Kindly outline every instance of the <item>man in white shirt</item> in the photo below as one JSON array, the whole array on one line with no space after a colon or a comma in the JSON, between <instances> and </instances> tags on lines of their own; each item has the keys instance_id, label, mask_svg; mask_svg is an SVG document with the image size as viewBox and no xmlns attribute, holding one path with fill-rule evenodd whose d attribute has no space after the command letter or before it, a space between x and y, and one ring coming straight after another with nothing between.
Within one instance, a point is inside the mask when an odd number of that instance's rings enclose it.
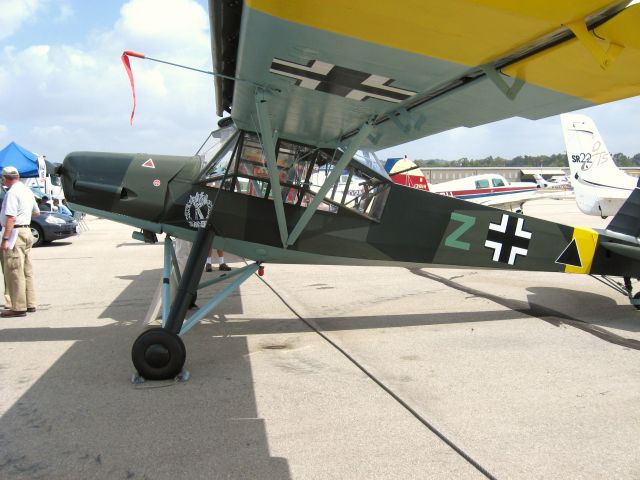
<instances>
[{"instance_id":1,"label":"man in white shirt","mask_svg":"<svg viewBox=\"0 0 640 480\"><path fill-rule=\"evenodd\" d=\"M30 226L32 214L39 215L32 192L19 179L19 172L14 166L7 166L2 171L2 184L8 188L0 212L0 223L2 227L2 240L0 246L3 258L4 277L11 300L11 308L0 313L0 317L12 317L25 316L27 312L36 312L35 294L31 258L31 250L33 241Z\"/></svg>"}]
</instances>

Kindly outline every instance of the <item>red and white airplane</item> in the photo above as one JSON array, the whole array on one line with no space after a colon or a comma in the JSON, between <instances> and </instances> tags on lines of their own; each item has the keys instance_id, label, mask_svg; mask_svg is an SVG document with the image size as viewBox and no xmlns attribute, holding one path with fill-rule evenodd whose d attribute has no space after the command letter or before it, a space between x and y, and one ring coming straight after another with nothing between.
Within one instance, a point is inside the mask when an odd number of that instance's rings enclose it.
<instances>
[{"instance_id":1,"label":"red and white airplane","mask_svg":"<svg viewBox=\"0 0 640 480\"><path fill-rule=\"evenodd\" d=\"M504 176L494 173L477 175L436 184L429 184L422 171L416 164L405 156L404 158L389 158L385 164L385 169L395 183L415 188L458 198L476 203L512 211L521 212L526 201L550 197L541 191L539 185L534 182L510 182Z\"/></svg>"}]
</instances>

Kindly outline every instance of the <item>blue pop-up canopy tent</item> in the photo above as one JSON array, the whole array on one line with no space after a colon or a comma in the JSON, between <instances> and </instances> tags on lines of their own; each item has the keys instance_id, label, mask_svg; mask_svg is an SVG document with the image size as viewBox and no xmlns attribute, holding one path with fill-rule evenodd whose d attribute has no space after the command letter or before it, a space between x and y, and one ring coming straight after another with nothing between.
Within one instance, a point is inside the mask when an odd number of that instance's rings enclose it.
<instances>
[{"instance_id":1,"label":"blue pop-up canopy tent","mask_svg":"<svg viewBox=\"0 0 640 480\"><path fill-rule=\"evenodd\" d=\"M21 177L38 177L38 165L37 156L23 147L11 141L4 149L0 150L0 169L6 166L14 166L18 171Z\"/></svg>"}]
</instances>

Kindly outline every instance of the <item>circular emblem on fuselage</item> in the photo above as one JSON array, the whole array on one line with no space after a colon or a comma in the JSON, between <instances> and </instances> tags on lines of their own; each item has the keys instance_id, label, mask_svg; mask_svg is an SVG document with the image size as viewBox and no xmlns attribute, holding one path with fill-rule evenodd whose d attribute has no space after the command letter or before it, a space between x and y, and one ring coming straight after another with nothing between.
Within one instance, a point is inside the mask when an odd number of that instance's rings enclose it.
<instances>
[{"instance_id":1,"label":"circular emblem on fuselage","mask_svg":"<svg viewBox=\"0 0 640 480\"><path fill-rule=\"evenodd\" d=\"M206 220L210 214L213 204L208 198L207 194L203 192L199 192L193 195L190 195L185 207L185 219L190 226L194 228L204 228L206 224Z\"/></svg>"}]
</instances>

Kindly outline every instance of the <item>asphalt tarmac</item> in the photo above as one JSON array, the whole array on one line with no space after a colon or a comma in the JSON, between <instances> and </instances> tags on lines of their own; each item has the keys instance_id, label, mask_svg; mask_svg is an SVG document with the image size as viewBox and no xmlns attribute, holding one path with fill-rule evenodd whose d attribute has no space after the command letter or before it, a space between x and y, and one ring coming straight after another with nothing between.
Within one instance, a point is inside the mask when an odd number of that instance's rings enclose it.
<instances>
[{"instance_id":1,"label":"asphalt tarmac","mask_svg":"<svg viewBox=\"0 0 640 480\"><path fill-rule=\"evenodd\" d=\"M523 478L640 479L640 313L620 294L588 277L578 275L449 269L367 268L267 265L263 279L254 276L186 336L188 382L150 382L132 385L131 343L146 327L143 321L162 272L162 244L146 245L131 239L132 228L89 217L87 231L69 240L34 249L38 311L26 317L0 320L0 479L414 479ZM544 200L526 205L526 214L566 223L603 227L609 221L580 214L571 200ZM199 293L199 304L212 296L214 286ZM226 262L236 269L245 263L229 254Z\"/></svg>"}]
</instances>

